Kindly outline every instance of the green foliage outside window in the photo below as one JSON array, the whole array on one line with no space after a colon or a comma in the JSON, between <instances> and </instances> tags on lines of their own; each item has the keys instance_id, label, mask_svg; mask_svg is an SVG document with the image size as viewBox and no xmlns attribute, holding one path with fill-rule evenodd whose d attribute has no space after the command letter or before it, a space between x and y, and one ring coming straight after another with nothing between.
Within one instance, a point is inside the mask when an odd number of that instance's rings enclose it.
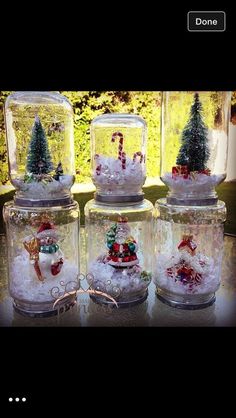
<instances>
[{"instance_id":1,"label":"green foliage outside window","mask_svg":"<svg viewBox=\"0 0 236 418\"><path fill-rule=\"evenodd\" d=\"M160 114L161 92L131 92L123 91L119 92L115 91L103 92L92 91L88 92L75 92L61 91L62 94L68 98L72 105L74 110L74 131L75 153L75 161L77 173L76 178L76 182L90 182L90 123L95 117L104 113L118 112L138 114L144 118L147 124L148 130L147 161L147 177L155 177L160 175ZM13 92L7 91L0 91L0 183L5 184L9 183L6 145L5 142L5 133L3 109L5 98ZM176 152L179 135L184 126L187 121L191 104L186 100L183 104L181 114L178 108L178 118L179 128L173 138L170 138L171 145L170 154ZM24 138L30 133L27 123L25 127L26 132L20 132L22 144L22 170L25 164L25 159L27 151L23 146L25 142ZM57 149L51 149L50 142L54 148L53 131L49 140L50 153L57 156L58 162L63 156L57 154ZM46 118L51 115L39 115L45 129ZM236 94L234 93L232 99L232 104L236 106Z\"/></svg>"}]
</instances>

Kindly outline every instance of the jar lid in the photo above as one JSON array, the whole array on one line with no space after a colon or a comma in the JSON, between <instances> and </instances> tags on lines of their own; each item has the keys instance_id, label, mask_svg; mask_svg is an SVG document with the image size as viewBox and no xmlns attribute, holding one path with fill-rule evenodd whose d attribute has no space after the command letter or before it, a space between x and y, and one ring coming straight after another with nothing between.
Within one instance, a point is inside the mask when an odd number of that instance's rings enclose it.
<instances>
[{"instance_id":1,"label":"jar lid","mask_svg":"<svg viewBox=\"0 0 236 418\"><path fill-rule=\"evenodd\" d=\"M134 195L103 195L96 192L95 191L94 197L96 201L110 203L126 203L139 202L144 200L144 193L142 193Z\"/></svg>"},{"instance_id":2,"label":"jar lid","mask_svg":"<svg viewBox=\"0 0 236 418\"><path fill-rule=\"evenodd\" d=\"M73 200L72 196L68 196L63 198L53 199L33 199L23 198L15 196L14 201L15 205L22 207L48 207L65 206L70 204L74 201Z\"/></svg>"}]
</instances>

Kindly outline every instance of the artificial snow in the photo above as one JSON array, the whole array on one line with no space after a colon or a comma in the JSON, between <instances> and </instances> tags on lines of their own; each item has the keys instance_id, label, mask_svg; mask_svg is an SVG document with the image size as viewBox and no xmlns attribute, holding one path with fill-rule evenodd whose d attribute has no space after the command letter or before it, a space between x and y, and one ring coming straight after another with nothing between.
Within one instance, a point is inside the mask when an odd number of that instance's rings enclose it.
<instances>
[{"instance_id":1,"label":"artificial snow","mask_svg":"<svg viewBox=\"0 0 236 418\"><path fill-rule=\"evenodd\" d=\"M143 291L147 288L150 283L151 279L144 280L141 276L142 271L140 266L134 266L130 268L122 268L118 269L111 266L106 262L103 262L102 259L105 260L105 255L104 257L100 257L95 261L90 264L89 270L90 278L88 275L88 280L89 284L94 290L98 290L104 292L113 297L117 299Z\"/></svg>"},{"instance_id":2,"label":"artificial snow","mask_svg":"<svg viewBox=\"0 0 236 418\"><path fill-rule=\"evenodd\" d=\"M208 294L213 293L219 288L219 270L215 264L214 259L203 254L199 253L194 256L185 251L178 251L171 255L159 254L157 262L157 274L155 284L162 289L181 295L185 294ZM202 276L200 284L185 284L179 280L175 281L175 278L169 276L166 269L172 268L181 263L181 260L184 260L186 265L191 267L197 273L201 274Z\"/></svg>"},{"instance_id":3,"label":"artificial snow","mask_svg":"<svg viewBox=\"0 0 236 418\"><path fill-rule=\"evenodd\" d=\"M137 159L134 163L130 157L126 157L126 167L124 170L122 167L122 162L118 159L111 157L98 156L96 160L96 166L101 165L101 171L97 172L95 168L93 175L93 180L96 186L101 188L104 192L108 192L108 193L113 191L114 186L121 186L120 193L123 194L127 192L133 194L139 192L144 183L146 178L146 174L144 166ZM116 187L116 192L120 192L119 191Z\"/></svg>"},{"instance_id":4,"label":"artificial snow","mask_svg":"<svg viewBox=\"0 0 236 418\"><path fill-rule=\"evenodd\" d=\"M16 299L28 302L53 302L66 291L74 290L78 288L77 278L79 273L78 266L65 259L60 273L56 276L52 276L50 269L51 263L56 255L50 255L40 254L39 265L45 280L41 282L37 277L34 267L30 262L28 253L25 250L12 261L10 275L11 279L10 286L10 292L12 297Z\"/></svg>"},{"instance_id":5,"label":"artificial snow","mask_svg":"<svg viewBox=\"0 0 236 418\"><path fill-rule=\"evenodd\" d=\"M161 178L162 180L173 192L181 194L191 194L191 193L203 195L203 194L207 194L212 191L213 188L222 182L225 178L225 174L216 174L208 175L201 173L196 173L194 178L190 178L186 179L180 176L172 177L172 173L165 173Z\"/></svg>"},{"instance_id":6,"label":"artificial snow","mask_svg":"<svg viewBox=\"0 0 236 418\"><path fill-rule=\"evenodd\" d=\"M23 192L25 197L32 197L39 198L52 197L52 198L57 196L68 192L72 186L74 181L74 177L70 175L60 175L58 181L52 178L52 181L48 182L38 181L33 181L29 183L25 182L24 180L20 178L12 180L12 183L17 190L21 190Z\"/></svg>"}]
</instances>

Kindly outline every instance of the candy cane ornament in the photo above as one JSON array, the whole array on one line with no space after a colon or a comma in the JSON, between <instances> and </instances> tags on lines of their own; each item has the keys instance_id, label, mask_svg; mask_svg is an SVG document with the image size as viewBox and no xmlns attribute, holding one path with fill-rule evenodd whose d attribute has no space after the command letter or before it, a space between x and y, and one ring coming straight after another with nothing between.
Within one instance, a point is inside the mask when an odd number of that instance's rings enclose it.
<instances>
[{"instance_id":1,"label":"candy cane ornament","mask_svg":"<svg viewBox=\"0 0 236 418\"><path fill-rule=\"evenodd\" d=\"M126 169L126 153L124 152L122 152L121 157L122 169Z\"/></svg>"},{"instance_id":2,"label":"candy cane ornament","mask_svg":"<svg viewBox=\"0 0 236 418\"><path fill-rule=\"evenodd\" d=\"M111 141L114 142L115 142L116 138L119 137L118 157L122 164L122 169L126 169L126 154L123 150L123 144L124 138L122 133L118 131L114 133L113 133Z\"/></svg>"},{"instance_id":3,"label":"candy cane ornament","mask_svg":"<svg viewBox=\"0 0 236 418\"><path fill-rule=\"evenodd\" d=\"M144 157L145 159L145 157L141 151L134 153L133 158L133 163L135 163L137 159L137 157L140 157L140 164L143 162L145 162Z\"/></svg>"},{"instance_id":4,"label":"candy cane ornament","mask_svg":"<svg viewBox=\"0 0 236 418\"><path fill-rule=\"evenodd\" d=\"M102 166L103 165L99 164L96 166L96 175L100 176L99 175L101 174L101 170ZM94 158L95 160L95 161L99 158L99 154L95 154Z\"/></svg>"}]
</instances>

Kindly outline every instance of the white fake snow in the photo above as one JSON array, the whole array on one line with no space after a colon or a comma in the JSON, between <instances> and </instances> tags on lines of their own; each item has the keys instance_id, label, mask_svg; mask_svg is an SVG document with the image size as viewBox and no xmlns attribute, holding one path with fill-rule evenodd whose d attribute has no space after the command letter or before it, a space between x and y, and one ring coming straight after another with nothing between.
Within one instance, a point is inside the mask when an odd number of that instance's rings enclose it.
<instances>
[{"instance_id":1,"label":"white fake snow","mask_svg":"<svg viewBox=\"0 0 236 418\"><path fill-rule=\"evenodd\" d=\"M120 297L134 294L135 293L144 291L149 285L151 280L147 281L141 278L141 273L142 271L140 267L134 266L130 268L118 269L111 266L107 263L104 263L98 259L90 264L89 273L93 275L93 279L88 279L89 285L95 290L99 290L105 292L111 296L115 297L116 296Z\"/></svg>"},{"instance_id":2,"label":"white fake snow","mask_svg":"<svg viewBox=\"0 0 236 418\"><path fill-rule=\"evenodd\" d=\"M79 273L77 265L65 260L61 270L59 274L55 276L51 275L50 267L53 255L47 255L46 259L44 254L40 254L40 258L39 263L42 273L45 278L43 282L38 279L33 266L30 262L28 253L24 252L24 251L12 261L10 275L11 279L10 286L10 293L13 298L30 302L54 302L56 298L63 294L65 290L65 284L77 279L78 273ZM55 297L52 296L51 292L54 287L58 287L60 293L55 295L56 290L55 288L53 294ZM76 284L74 283L66 290L72 290L76 288Z\"/></svg>"},{"instance_id":3,"label":"white fake snow","mask_svg":"<svg viewBox=\"0 0 236 418\"><path fill-rule=\"evenodd\" d=\"M157 264L157 277L155 281L155 284L162 289L178 294L205 294L214 293L218 289L220 280L219 273L219 266L216 266L214 259L199 253L194 256L185 251L179 251L172 254L172 256L164 254L159 254ZM196 273L200 273L202 276L201 283L196 285L190 285L193 287L191 289L188 284L184 284L180 281L175 281L175 279L171 277L167 274L167 269L173 267L180 262L181 259L184 259L186 263L192 267ZM198 261L204 261L206 265L202 266Z\"/></svg>"},{"instance_id":4,"label":"white fake snow","mask_svg":"<svg viewBox=\"0 0 236 418\"><path fill-rule=\"evenodd\" d=\"M53 197L63 193L68 192L73 185L74 177L70 175L63 175L59 177L59 181L54 180L53 178L51 182L45 183L41 181L37 182L32 181L31 183L24 182L24 179L17 179L11 180L16 189L20 190L24 192L24 196L34 197L38 198Z\"/></svg>"},{"instance_id":5,"label":"white fake snow","mask_svg":"<svg viewBox=\"0 0 236 418\"><path fill-rule=\"evenodd\" d=\"M139 159L135 162L130 158L126 156L126 168L123 170L121 161L112 157L99 156L96 160L96 166L101 165L101 170L99 175L97 174L95 169L93 173L93 180L96 186L100 187L104 191L108 191L113 190L113 186L122 186L121 189L122 195L125 191L133 194L141 188L145 182L146 174L143 164L140 164Z\"/></svg>"},{"instance_id":6,"label":"white fake snow","mask_svg":"<svg viewBox=\"0 0 236 418\"><path fill-rule=\"evenodd\" d=\"M204 194L210 192L213 188L219 184L224 180L225 176L223 173L218 175L214 174L209 176L204 174L196 174L194 179L190 178L186 179L180 176L172 177L172 173L166 173L162 176L162 180L172 191L185 194L188 193L197 193Z\"/></svg>"}]
</instances>

